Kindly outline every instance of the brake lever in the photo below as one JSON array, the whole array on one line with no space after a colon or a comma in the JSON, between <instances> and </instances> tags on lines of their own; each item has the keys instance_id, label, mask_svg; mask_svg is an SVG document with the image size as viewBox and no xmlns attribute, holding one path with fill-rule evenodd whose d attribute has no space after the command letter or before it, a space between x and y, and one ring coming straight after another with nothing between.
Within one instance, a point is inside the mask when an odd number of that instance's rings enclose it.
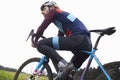
<instances>
[{"instance_id":1,"label":"brake lever","mask_svg":"<svg viewBox=\"0 0 120 80\"><path fill-rule=\"evenodd\" d=\"M34 34L34 30L32 29L29 34L26 40L27 41L31 35L32 36Z\"/></svg>"}]
</instances>

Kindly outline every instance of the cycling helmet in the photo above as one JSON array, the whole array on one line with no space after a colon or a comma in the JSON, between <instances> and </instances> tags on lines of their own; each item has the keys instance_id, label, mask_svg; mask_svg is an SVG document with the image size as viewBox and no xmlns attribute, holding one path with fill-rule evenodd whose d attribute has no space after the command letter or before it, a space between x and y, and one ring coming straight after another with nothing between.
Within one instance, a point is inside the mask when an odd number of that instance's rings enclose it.
<instances>
[{"instance_id":1,"label":"cycling helmet","mask_svg":"<svg viewBox=\"0 0 120 80\"><path fill-rule=\"evenodd\" d=\"M42 11L45 6L51 7L52 6L53 6L57 8L59 8L56 2L52 1L49 1L45 2L43 5L42 3L41 9Z\"/></svg>"}]
</instances>

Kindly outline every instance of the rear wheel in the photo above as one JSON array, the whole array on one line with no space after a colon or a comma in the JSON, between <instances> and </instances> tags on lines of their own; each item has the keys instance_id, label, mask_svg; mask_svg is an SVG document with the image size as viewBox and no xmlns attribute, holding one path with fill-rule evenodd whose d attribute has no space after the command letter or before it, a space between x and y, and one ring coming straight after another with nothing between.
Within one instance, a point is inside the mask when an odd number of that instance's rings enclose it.
<instances>
[{"instance_id":1,"label":"rear wheel","mask_svg":"<svg viewBox=\"0 0 120 80\"><path fill-rule=\"evenodd\" d=\"M116 61L118 62L113 62L106 64L103 66L107 72L109 76L110 76L112 80L120 80L120 61ZM94 75L94 80L108 80L100 69L99 67L98 69Z\"/></svg>"},{"instance_id":2,"label":"rear wheel","mask_svg":"<svg viewBox=\"0 0 120 80\"><path fill-rule=\"evenodd\" d=\"M38 64L40 60L40 58L32 58L30 59L29 59L22 64L17 71L14 77L14 80L29 80L29 79L31 75L34 71L36 67L37 63ZM45 69L43 73L43 77L42 75L38 80L53 80L52 72L48 64L46 63L45 64L44 63ZM32 80L37 80L35 78L36 78L35 76L34 79Z\"/></svg>"}]
</instances>

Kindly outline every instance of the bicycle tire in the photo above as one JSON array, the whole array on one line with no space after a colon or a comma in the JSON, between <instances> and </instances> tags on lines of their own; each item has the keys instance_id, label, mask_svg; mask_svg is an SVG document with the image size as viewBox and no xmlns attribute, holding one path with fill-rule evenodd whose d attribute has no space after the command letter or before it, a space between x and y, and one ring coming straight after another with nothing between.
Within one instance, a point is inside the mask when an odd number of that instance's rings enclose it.
<instances>
[{"instance_id":1,"label":"bicycle tire","mask_svg":"<svg viewBox=\"0 0 120 80\"><path fill-rule=\"evenodd\" d=\"M22 74L22 69L24 69L24 67L33 62L39 62L41 58L31 58L27 60L19 67L19 68L16 72L15 77L14 75L14 80L19 80L18 77L20 74L21 72ZM48 63L45 63L44 65L46 70L48 74L48 80L53 80L52 72L50 67ZM21 79L20 78L20 80L21 80ZM40 78L40 80L41 80L41 79Z\"/></svg>"},{"instance_id":2,"label":"bicycle tire","mask_svg":"<svg viewBox=\"0 0 120 80\"><path fill-rule=\"evenodd\" d=\"M105 70L106 70L108 74L111 78L113 80L120 80L120 75L119 77L120 73L120 61L116 61L114 62L108 63L103 66ZM95 78L92 80L107 80L107 79L99 67L98 68L95 73L93 78Z\"/></svg>"}]
</instances>

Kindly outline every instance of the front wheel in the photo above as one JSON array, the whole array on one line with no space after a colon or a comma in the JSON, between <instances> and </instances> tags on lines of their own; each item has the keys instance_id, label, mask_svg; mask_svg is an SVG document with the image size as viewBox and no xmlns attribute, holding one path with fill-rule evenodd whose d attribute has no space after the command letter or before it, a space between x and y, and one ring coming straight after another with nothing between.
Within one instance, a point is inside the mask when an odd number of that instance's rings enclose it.
<instances>
[{"instance_id":1,"label":"front wheel","mask_svg":"<svg viewBox=\"0 0 120 80\"><path fill-rule=\"evenodd\" d=\"M111 80L120 80L120 61L116 61L118 62L113 62L106 64L103 66L105 70L106 70L108 74L111 78ZM94 76L94 78L96 80L108 80L100 69L99 67Z\"/></svg>"},{"instance_id":2,"label":"front wheel","mask_svg":"<svg viewBox=\"0 0 120 80\"><path fill-rule=\"evenodd\" d=\"M34 71L36 67L40 60L40 58L32 58L30 59L29 59L22 64L17 71L14 77L14 80L29 80L29 79L31 75ZM43 73L43 76L42 76L38 79L37 80L53 80L52 72L49 65L46 63L44 65L45 69ZM35 78L31 80L36 80Z\"/></svg>"}]
</instances>

